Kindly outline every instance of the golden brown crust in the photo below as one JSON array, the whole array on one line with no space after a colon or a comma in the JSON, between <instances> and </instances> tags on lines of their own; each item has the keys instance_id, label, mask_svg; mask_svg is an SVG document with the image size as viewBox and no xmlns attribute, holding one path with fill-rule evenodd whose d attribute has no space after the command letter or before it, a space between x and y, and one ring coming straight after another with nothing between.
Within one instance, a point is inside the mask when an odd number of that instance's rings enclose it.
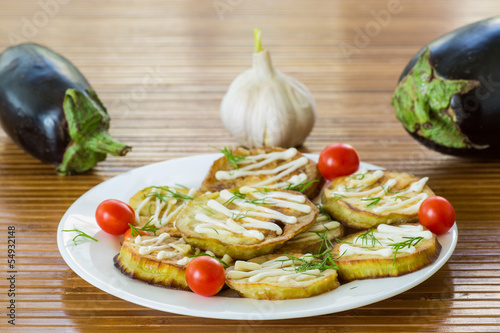
<instances>
[{"instance_id":1,"label":"golden brown crust","mask_svg":"<svg viewBox=\"0 0 500 333\"><path fill-rule=\"evenodd\" d=\"M185 272L186 266L177 264L178 260L184 258L183 254L171 259L159 259L154 255L141 255L138 251L138 247L132 242L128 240L123 244L119 254L114 257L114 264L122 273L131 278L145 282L152 285L175 289L190 290L185 279Z\"/></svg>"},{"instance_id":2,"label":"golden brown crust","mask_svg":"<svg viewBox=\"0 0 500 333\"><path fill-rule=\"evenodd\" d=\"M381 224L413 223L418 221L418 211L408 214L397 211L386 213L377 213L368 207L372 201L365 201L362 206L358 204L353 203L350 198L346 198L341 196L335 196L333 190L339 186L344 186L352 176L338 177L332 182L324 192L322 196L322 203L325 210L335 220L342 222L345 226L357 229L368 229ZM383 188L383 184L390 179L394 179L398 182L390 191L392 195L397 195L398 191L408 188L412 183L422 179L406 173L391 171L384 171L384 176L369 187L374 188L378 187ZM434 196L433 192L426 184L422 191L429 196ZM367 174L372 174L376 171L372 170L367 172Z\"/></svg>"},{"instance_id":3,"label":"golden brown crust","mask_svg":"<svg viewBox=\"0 0 500 333\"><path fill-rule=\"evenodd\" d=\"M277 281L277 279L264 279L263 281L251 282L247 279L234 279L227 276L226 283L229 287L237 292L240 296L254 299L277 300L304 298L315 296L335 289L341 285L337 279L337 271L333 269L328 269L318 274L318 277L303 281ZM280 254L273 254L257 257L248 261L261 264L265 262L281 256ZM302 254L293 253L292 256L301 257ZM235 268L229 267L227 272Z\"/></svg>"},{"instance_id":4,"label":"golden brown crust","mask_svg":"<svg viewBox=\"0 0 500 333\"><path fill-rule=\"evenodd\" d=\"M227 171L236 169L231 166L227 157L223 156L214 162L204 180L201 187L201 191L219 192L224 189L238 188L247 185L252 185L260 182L270 177L262 175L245 176L231 180L218 180L215 175L217 171L223 170ZM287 181L290 177L304 173L308 176L306 182L315 181L306 189L303 192L308 198L313 199L318 195L322 188L325 181L319 171L315 162L308 158L308 163L276 182L282 182ZM286 151L285 149L277 147L262 147L249 150L242 148L237 148L232 153L236 156L241 157L266 153ZM292 158L287 160L281 160L273 162L263 167L263 169L272 169L279 165L281 165L305 156L299 152Z\"/></svg>"},{"instance_id":5,"label":"golden brown crust","mask_svg":"<svg viewBox=\"0 0 500 333\"><path fill-rule=\"evenodd\" d=\"M361 231L343 238L341 242L336 244L331 252L341 257L335 260L338 267L339 279L344 282L362 279L371 279L400 276L417 271L432 264L439 256L442 247L438 241L436 235L429 239L425 239L419 242L416 246L416 251L413 253L406 253L399 250L395 260L394 256L386 257L366 254L348 255L342 255L340 247L343 243L351 244L359 236L366 231ZM419 225L417 224L405 223L404 225Z\"/></svg>"}]
</instances>

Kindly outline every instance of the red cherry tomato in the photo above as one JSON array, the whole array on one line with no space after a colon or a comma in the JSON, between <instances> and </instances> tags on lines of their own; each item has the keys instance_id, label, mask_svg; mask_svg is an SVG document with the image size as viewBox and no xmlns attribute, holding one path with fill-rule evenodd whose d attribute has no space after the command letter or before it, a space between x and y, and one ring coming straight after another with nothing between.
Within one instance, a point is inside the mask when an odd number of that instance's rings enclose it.
<instances>
[{"instance_id":1,"label":"red cherry tomato","mask_svg":"<svg viewBox=\"0 0 500 333\"><path fill-rule=\"evenodd\" d=\"M125 241L129 238L132 237L132 229L130 228L124 233L123 240L124 241ZM147 232L142 230L138 230L138 232L142 235L148 235L148 233Z\"/></svg>"},{"instance_id":2,"label":"red cherry tomato","mask_svg":"<svg viewBox=\"0 0 500 333\"><path fill-rule=\"evenodd\" d=\"M101 229L109 234L118 235L124 234L129 228L128 223L133 224L135 220L135 212L128 204L118 200L113 199L109 199L102 202L97 208L95 213L96 221Z\"/></svg>"},{"instance_id":3,"label":"red cherry tomato","mask_svg":"<svg viewBox=\"0 0 500 333\"><path fill-rule=\"evenodd\" d=\"M325 179L332 180L337 177L351 174L357 171L360 163L358 154L352 146L342 143L337 143L327 146L320 154L318 164L318 169Z\"/></svg>"},{"instance_id":4,"label":"red cherry tomato","mask_svg":"<svg viewBox=\"0 0 500 333\"><path fill-rule=\"evenodd\" d=\"M225 283L225 271L222 264L214 258L207 256L200 256L193 259L188 265L186 269L186 281L191 290L196 293L203 296L212 296L219 292Z\"/></svg>"},{"instance_id":5,"label":"red cherry tomato","mask_svg":"<svg viewBox=\"0 0 500 333\"><path fill-rule=\"evenodd\" d=\"M449 201L442 197L438 196L432 196L423 201L419 209L418 216L420 223L436 235L442 234L448 231L455 223L455 210Z\"/></svg>"}]
</instances>

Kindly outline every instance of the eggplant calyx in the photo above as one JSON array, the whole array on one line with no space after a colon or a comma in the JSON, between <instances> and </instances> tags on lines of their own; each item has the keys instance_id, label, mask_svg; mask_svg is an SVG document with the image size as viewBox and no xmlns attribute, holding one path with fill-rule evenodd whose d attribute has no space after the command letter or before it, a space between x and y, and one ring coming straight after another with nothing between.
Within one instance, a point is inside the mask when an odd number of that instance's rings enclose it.
<instances>
[{"instance_id":1,"label":"eggplant calyx","mask_svg":"<svg viewBox=\"0 0 500 333\"><path fill-rule=\"evenodd\" d=\"M57 168L57 172L62 175L69 175L83 172L89 170L99 162L105 159L108 153L117 156L125 156L132 148L120 142L111 137L108 132L110 119L106 109L93 90L87 89L85 93L79 90L73 89L68 89L65 94L63 105L65 115L68 125L68 130L71 140L64 155L63 160Z\"/></svg>"},{"instance_id":2,"label":"eggplant calyx","mask_svg":"<svg viewBox=\"0 0 500 333\"><path fill-rule=\"evenodd\" d=\"M450 105L452 97L457 94L465 94L480 85L479 81L473 80L449 80L438 76L430 61L430 51L427 47L422 53L415 65L405 77L399 82L392 99L392 104L396 110L396 116L409 132L447 147L454 148L469 148L475 146L461 130L456 121L456 117Z\"/></svg>"}]
</instances>

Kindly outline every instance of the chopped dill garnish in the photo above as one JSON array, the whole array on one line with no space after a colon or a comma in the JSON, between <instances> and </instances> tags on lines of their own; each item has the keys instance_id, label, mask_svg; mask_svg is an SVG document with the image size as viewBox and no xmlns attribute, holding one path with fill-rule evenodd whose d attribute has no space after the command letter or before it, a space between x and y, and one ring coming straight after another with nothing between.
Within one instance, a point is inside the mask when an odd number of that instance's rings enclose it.
<instances>
[{"instance_id":1,"label":"chopped dill garnish","mask_svg":"<svg viewBox=\"0 0 500 333\"><path fill-rule=\"evenodd\" d=\"M238 163L247 159L245 156L238 156L233 154L233 150L232 147L225 147L221 149L215 147L211 147L218 150L219 151L227 158L230 165L237 169L239 168Z\"/></svg>"},{"instance_id":2,"label":"chopped dill garnish","mask_svg":"<svg viewBox=\"0 0 500 333\"><path fill-rule=\"evenodd\" d=\"M297 184L293 184L288 182L286 182L290 184L286 187L282 189L287 190L288 190L300 192L302 193L314 183L318 182L318 180L314 180L308 181L305 180Z\"/></svg>"},{"instance_id":3,"label":"chopped dill garnish","mask_svg":"<svg viewBox=\"0 0 500 333\"><path fill-rule=\"evenodd\" d=\"M368 207L373 206L375 205L381 201L381 197L374 197L372 198L366 198L360 200L362 201L364 201L371 202L365 206Z\"/></svg>"},{"instance_id":4,"label":"chopped dill garnish","mask_svg":"<svg viewBox=\"0 0 500 333\"><path fill-rule=\"evenodd\" d=\"M309 231L315 234L321 239L321 243L318 249L318 254L323 254L327 251L331 250L334 246L334 245L328 236L328 235L327 231L323 232L313 231Z\"/></svg>"},{"instance_id":5,"label":"chopped dill garnish","mask_svg":"<svg viewBox=\"0 0 500 333\"><path fill-rule=\"evenodd\" d=\"M263 198L261 199L256 199L252 200L248 199L245 199L245 202L250 203L257 205L276 205L276 203L268 202L264 201L269 198Z\"/></svg>"},{"instance_id":6,"label":"chopped dill garnish","mask_svg":"<svg viewBox=\"0 0 500 333\"><path fill-rule=\"evenodd\" d=\"M363 180L365 176L368 173L364 173L360 174L354 174L348 177L355 180Z\"/></svg>"},{"instance_id":7,"label":"chopped dill garnish","mask_svg":"<svg viewBox=\"0 0 500 333\"><path fill-rule=\"evenodd\" d=\"M223 203L223 204L227 206L230 205L234 201L238 199L244 199L246 198L246 194L240 192L239 189L235 189L232 193L234 195Z\"/></svg>"},{"instance_id":8,"label":"chopped dill garnish","mask_svg":"<svg viewBox=\"0 0 500 333\"><path fill-rule=\"evenodd\" d=\"M204 206L200 204L198 206L209 213L213 215L214 213L215 215L215 212Z\"/></svg>"},{"instance_id":9,"label":"chopped dill garnish","mask_svg":"<svg viewBox=\"0 0 500 333\"><path fill-rule=\"evenodd\" d=\"M391 198L395 201L399 199L403 200L407 200L411 198L410 197L402 196L394 196L396 197Z\"/></svg>"},{"instance_id":10,"label":"chopped dill garnish","mask_svg":"<svg viewBox=\"0 0 500 333\"><path fill-rule=\"evenodd\" d=\"M378 239L373 235L374 230L373 228L361 234L355 238L354 242L356 242L359 238L362 242L362 245L367 246L369 246L369 243L371 243L371 246L369 247L375 247L377 244L382 245Z\"/></svg>"},{"instance_id":11,"label":"chopped dill garnish","mask_svg":"<svg viewBox=\"0 0 500 333\"><path fill-rule=\"evenodd\" d=\"M336 199L332 202L335 202L341 199L345 198L347 197L338 193L334 193L331 197L331 198L335 198Z\"/></svg>"},{"instance_id":12,"label":"chopped dill garnish","mask_svg":"<svg viewBox=\"0 0 500 333\"><path fill-rule=\"evenodd\" d=\"M164 194L156 192L150 192L147 196L152 196L157 198L161 201L166 202L165 198L179 198L185 200L193 200L194 198L188 195L181 193L175 192L168 188L164 187L153 186L150 188L156 188L166 192L168 193Z\"/></svg>"},{"instance_id":13,"label":"chopped dill garnish","mask_svg":"<svg viewBox=\"0 0 500 333\"><path fill-rule=\"evenodd\" d=\"M175 185L179 187L184 189L188 189L188 190L190 189L186 186L181 184L176 183Z\"/></svg>"},{"instance_id":14,"label":"chopped dill garnish","mask_svg":"<svg viewBox=\"0 0 500 333\"><path fill-rule=\"evenodd\" d=\"M200 253L198 254L194 254L196 255L189 256L189 258L193 258L197 257L206 256L213 258L220 262L223 266L224 267L229 267L229 265L221 259L220 259L215 256L211 255L207 253Z\"/></svg>"},{"instance_id":15,"label":"chopped dill garnish","mask_svg":"<svg viewBox=\"0 0 500 333\"><path fill-rule=\"evenodd\" d=\"M392 244L390 244L391 247L394 251L393 264L395 263L397 254L399 250L407 247L410 248L411 246L415 246L424 238L419 236L420 237L402 237L402 238L407 240L400 242Z\"/></svg>"},{"instance_id":16,"label":"chopped dill garnish","mask_svg":"<svg viewBox=\"0 0 500 333\"><path fill-rule=\"evenodd\" d=\"M282 269L286 269L283 265L291 259L293 268L296 273L301 273L308 274L307 271L316 269L322 272L328 269L333 269L338 270L338 267L334 260L333 254L329 252L316 255L304 256L300 258L289 254L284 254L290 259L280 260L282 263ZM304 259L304 257L312 259L310 260ZM297 262L301 264L297 265ZM316 276L318 275L310 274Z\"/></svg>"},{"instance_id":17,"label":"chopped dill garnish","mask_svg":"<svg viewBox=\"0 0 500 333\"><path fill-rule=\"evenodd\" d=\"M231 218L234 220L242 219L246 217L248 217L250 216L245 214L248 212L242 212L242 211L237 214L232 213L232 214Z\"/></svg>"},{"instance_id":18,"label":"chopped dill garnish","mask_svg":"<svg viewBox=\"0 0 500 333\"><path fill-rule=\"evenodd\" d=\"M319 214L326 215L328 217L330 217L328 213L324 210L324 208L323 204L319 203L318 205L317 203L317 207L319 211Z\"/></svg>"},{"instance_id":19,"label":"chopped dill garnish","mask_svg":"<svg viewBox=\"0 0 500 333\"><path fill-rule=\"evenodd\" d=\"M82 237L87 238L96 242L98 242L98 240L84 232L76 228L75 229L69 230L63 230L61 231L68 232L77 232L78 234L72 239L75 245L79 245L78 244L76 241L76 240L78 237Z\"/></svg>"},{"instance_id":20,"label":"chopped dill garnish","mask_svg":"<svg viewBox=\"0 0 500 333\"><path fill-rule=\"evenodd\" d=\"M361 188L365 186L361 185L354 187L348 187L344 185L346 193L347 192L348 192L352 190L356 190Z\"/></svg>"},{"instance_id":21,"label":"chopped dill garnish","mask_svg":"<svg viewBox=\"0 0 500 333\"><path fill-rule=\"evenodd\" d=\"M149 225L152 223L153 219L152 217L143 227L139 228L129 223L130 224L128 224L131 230L131 235L135 237L142 234L141 233L140 231L153 232L155 236L156 234L156 233L159 228L158 228L154 225Z\"/></svg>"}]
</instances>

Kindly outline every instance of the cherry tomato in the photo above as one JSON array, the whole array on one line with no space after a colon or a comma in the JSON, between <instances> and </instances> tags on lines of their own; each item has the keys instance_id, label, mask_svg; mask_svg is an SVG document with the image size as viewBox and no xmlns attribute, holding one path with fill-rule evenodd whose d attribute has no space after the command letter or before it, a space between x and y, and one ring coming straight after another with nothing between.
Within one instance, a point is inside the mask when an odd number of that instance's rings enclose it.
<instances>
[{"instance_id":1,"label":"cherry tomato","mask_svg":"<svg viewBox=\"0 0 500 333\"><path fill-rule=\"evenodd\" d=\"M438 196L432 196L423 201L419 209L418 216L420 223L435 234L439 235L448 231L455 223L455 210L449 201L442 197Z\"/></svg>"},{"instance_id":2,"label":"cherry tomato","mask_svg":"<svg viewBox=\"0 0 500 333\"><path fill-rule=\"evenodd\" d=\"M123 240L124 241L125 241L129 238L132 237L132 229L130 228L124 233ZM147 232L142 230L138 230L138 232L142 235L148 235L148 233Z\"/></svg>"},{"instance_id":3,"label":"cherry tomato","mask_svg":"<svg viewBox=\"0 0 500 333\"><path fill-rule=\"evenodd\" d=\"M225 271L222 264L214 258L207 256L200 256L193 259L188 265L186 269L186 281L191 290L196 293L203 296L212 296L219 292L225 283Z\"/></svg>"},{"instance_id":4,"label":"cherry tomato","mask_svg":"<svg viewBox=\"0 0 500 333\"><path fill-rule=\"evenodd\" d=\"M132 207L130 207L127 203L113 199L109 199L102 202L97 208L95 214L96 220L101 229L109 234L120 235L126 232L129 228L128 223L133 224L135 220L135 213Z\"/></svg>"},{"instance_id":5,"label":"cherry tomato","mask_svg":"<svg viewBox=\"0 0 500 333\"><path fill-rule=\"evenodd\" d=\"M318 168L323 177L328 180L332 180L337 177L351 174L357 171L360 163L358 154L352 146L342 143L335 143L324 148L319 157Z\"/></svg>"}]
</instances>

